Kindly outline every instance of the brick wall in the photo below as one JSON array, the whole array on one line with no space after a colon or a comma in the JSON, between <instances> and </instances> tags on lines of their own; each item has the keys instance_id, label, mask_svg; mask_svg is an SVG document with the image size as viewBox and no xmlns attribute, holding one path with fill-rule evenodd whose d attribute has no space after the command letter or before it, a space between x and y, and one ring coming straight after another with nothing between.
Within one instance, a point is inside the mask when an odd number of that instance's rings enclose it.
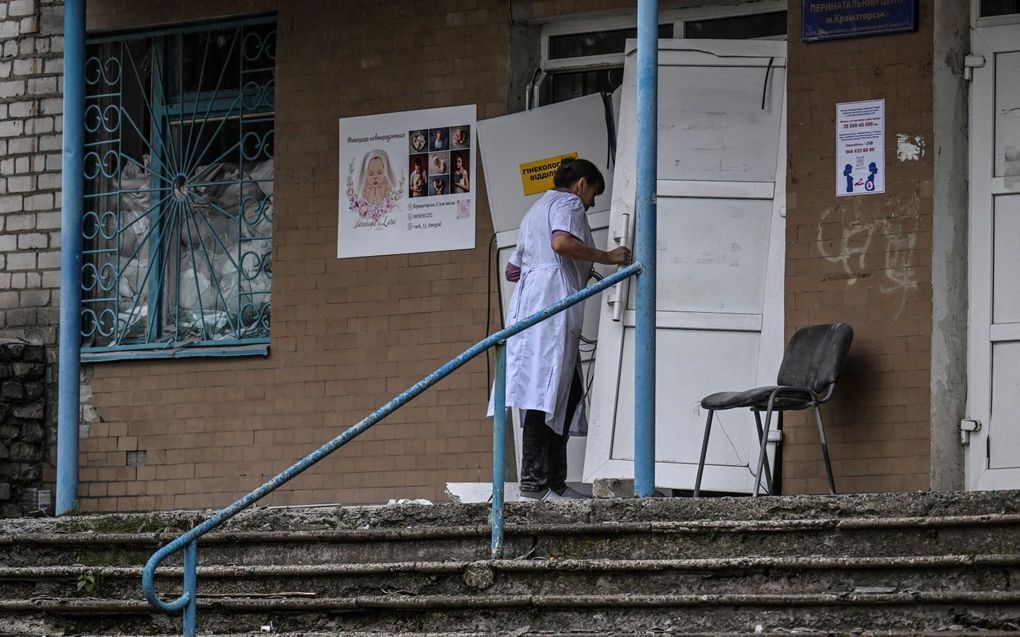
<instances>
[{"instance_id":1,"label":"brick wall","mask_svg":"<svg viewBox=\"0 0 1020 637\"><path fill-rule=\"evenodd\" d=\"M483 189L478 194L476 250L337 260L335 247L338 191L337 122L339 117L475 103L481 119L506 111L506 2L487 0L437 4L406 1L371 4L342 2L131 2L95 0L89 3L88 27L91 32L269 11L277 11L276 125L272 340L269 358L188 360L92 364L95 421L82 445L82 508L123 510L224 505L356 422L484 335L486 319L486 252L492 230ZM484 358L473 362L270 498L270 502L377 502L399 497L441 499L446 481L483 481L491 470L491 429L486 417L486 364Z\"/></svg>"},{"instance_id":2,"label":"brick wall","mask_svg":"<svg viewBox=\"0 0 1020 637\"><path fill-rule=\"evenodd\" d=\"M789 41L788 188L786 295L786 327L788 337L798 326L844 320L855 328L855 341L834 401L824 409L838 488L843 491L897 491L929 488L932 218L933 168L931 147L918 160L897 159L897 133L920 138L930 145L933 135L932 116L933 2L921 0L919 32L807 44L794 35ZM885 194L836 198L835 193L835 115L837 102L886 98L886 190ZM822 492L827 490L813 420L787 417L784 445L783 488L787 493ZM789 34L800 34L799 3L789 3Z\"/></svg>"},{"instance_id":3,"label":"brick wall","mask_svg":"<svg viewBox=\"0 0 1020 637\"><path fill-rule=\"evenodd\" d=\"M1 0L0 5L0 337L24 339L45 346L47 403L55 407L45 412L46 436L52 446L55 441L56 369L59 283L61 144L62 2L58 0Z\"/></svg>"}]
</instances>

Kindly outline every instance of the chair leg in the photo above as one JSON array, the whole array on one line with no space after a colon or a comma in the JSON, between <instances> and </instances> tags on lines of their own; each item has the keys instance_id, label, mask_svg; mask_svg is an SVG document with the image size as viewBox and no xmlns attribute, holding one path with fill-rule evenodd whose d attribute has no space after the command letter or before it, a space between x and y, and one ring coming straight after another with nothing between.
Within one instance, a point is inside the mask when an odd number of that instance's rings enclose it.
<instances>
[{"instance_id":1,"label":"chair leg","mask_svg":"<svg viewBox=\"0 0 1020 637\"><path fill-rule=\"evenodd\" d=\"M769 495L774 494L774 485L767 459L764 466L765 479ZM760 445L763 438L763 429L759 411L751 410L755 418L757 431L759 439L759 443ZM780 419L782 412L779 412Z\"/></svg>"},{"instance_id":2,"label":"chair leg","mask_svg":"<svg viewBox=\"0 0 1020 637\"><path fill-rule=\"evenodd\" d=\"M785 430L784 424L785 412L779 410L776 429L780 434L780 440L774 448L773 463L773 495L783 495L782 482L783 451L782 442L782 437Z\"/></svg>"},{"instance_id":3,"label":"chair leg","mask_svg":"<svg viewBox=\"0 0 1020 637\"><path fill-rule=\"evenodd\" d=\"M761 434L761 442L760 449L755 476L755 484L752 496L756 498L759 494L761 479L765 463L768 440L768 433L771 425L771 421L773 410L773 400L770 399L767 406L767 411L763 431Z\"/></svg>"},{"instance_id":4,"label":"chair leg","mask_svg":"<svg viewBox=\"0 0 1020 637\"><path fill-rule=\"evenodd\" d=\"M693 494L693 497L699 497L707 451L714 411L709 409L705 428L696 478Z\"/></svg>"},{"instance_id":5,"label":"chair leg","mask_svg":"<svg viewBox=\"0 0 1020 637\"><path fill-rule=\"evenodd\" d=\"M827 474L830 495L837 495L829 453L819 405L815 405L815 414L819 432L820 442Z\"/></svg>"}]
</instances>

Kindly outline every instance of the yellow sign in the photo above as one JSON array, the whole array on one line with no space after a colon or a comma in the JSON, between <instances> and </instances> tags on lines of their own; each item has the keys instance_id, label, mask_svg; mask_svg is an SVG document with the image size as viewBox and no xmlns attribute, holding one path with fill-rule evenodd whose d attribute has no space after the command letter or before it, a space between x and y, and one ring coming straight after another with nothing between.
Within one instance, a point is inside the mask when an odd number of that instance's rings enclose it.
<instances>
[{"instance_id":1,"label":"yellow sign","mask_svg":"<svg viewBox=\"0 0 1020 637\"><path fill-rule=\"evenodd\" d=\"M541 193L554 187L553 177L563 159L577 159L578 156L576 152L564 154L526 163L519 165L524 196Z\"/></svg>"}]
</instances>

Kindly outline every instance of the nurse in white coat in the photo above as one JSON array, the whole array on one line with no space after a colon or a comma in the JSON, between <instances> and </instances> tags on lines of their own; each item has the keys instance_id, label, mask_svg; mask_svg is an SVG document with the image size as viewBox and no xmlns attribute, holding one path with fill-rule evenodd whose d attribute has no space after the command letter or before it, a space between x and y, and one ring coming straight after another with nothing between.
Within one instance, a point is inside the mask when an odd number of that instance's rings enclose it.
<instances>
[{"instance_id":1,"label":"nurse in white coat","mask_svg":"<svg viewBox=\"0 0 1020 637\"><path fill-rule=\"evenodd\" d=\"M521 497L526 500L559 500L585 497L565 485L567 469L566 446L569 435L585 435L588 427L583 407L578 348L584 313L583 304L578 304L508 339L507 358L506 405L524 411L522 458L520 481ZM554 189L547 192L533 205L522 221L517 247L509 259L506 276L517 283L508 310L507 325L527 317L585 287L593 264L625 265L631 261L630 251L622 246L608 252L595 247L585 212L605 189L605 181L597 167L587 159L564 160L554 176Z\"/></svg>"}]
</instances>

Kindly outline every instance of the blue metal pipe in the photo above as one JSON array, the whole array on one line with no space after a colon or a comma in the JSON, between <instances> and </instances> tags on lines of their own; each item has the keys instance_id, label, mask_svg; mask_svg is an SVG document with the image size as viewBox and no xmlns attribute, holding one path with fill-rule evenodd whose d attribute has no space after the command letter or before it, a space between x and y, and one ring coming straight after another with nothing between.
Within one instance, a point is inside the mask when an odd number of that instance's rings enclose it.
<instances>
[{"instance_id":1,"label":"blue metal pipe","mask_svg":"<svg viewBox=\"0 0 1020 637\"><path fill-rule=\"evenodd\" d=\"M197 541L192 541L185 550L184 571L184 595L189 597L184 609L183 623L184 633L183 637L195 637L197 625Z\"/></svg>"},{"instance_id":2,"label":"blue metal pipe","mask_svg":"<svg viewBox=\"0 0 1020 637\"><path fill-rule=\"evenodd\" d=\"M80 326L82 248L84 141L85 23L85 0L66 0L64 7L64 70L62 168L61 269L58 384L58 426L56 514L61 515L74 511L77 502L79 451L80 347L81 343Z\"/></svg>"},{"instance_id":3,"label":"blue metal pipe","mask_svg":"<svg viewBox=\"0 0 1020 637\"><path fill-rule=\"evenodd\" d=\"M637 72L636 199L636 220L635 257L644 266L636 282L634 469L635 495L648 498L654 494L655 477L656 299L656 213L657 160L658 0L638 0Z\"/></svg>"},{"instance_id":4,"label":"blue metal pipe","mask_svg":"<svg viewBox=\"0 0 1020 637\"><path fill-rule=\"evenodd\" d=\"M494 406L493 451L493 477L491 534L491 559L498 559L502 555L503 541L504 513L503 508L504 503L506 420L506 343L501 343L496 346L496 373L493 402Z\"/></svg>"},{"instance_id":5,"label":"blue metal pipe","mask_svg":"<svg viewBox=\"0 0 1020 637\"><path fill-rule=\"evenodd\" d=\"M152 606L167 612L181 611L190 602L187 587L182 595L169 602L162 600L155 590L154 584L156 567L167 557L194 542L200 537L223 523L256 501L269 494L366 430L489 348L505 341L512 336L640 272L643 264L637 262L621 269L592 286L579 291L520 321L480 341L421 380L356 424L256 489L156 551L150 558L143 569L142 582L145 596Z\"/></svg>"}]
</instances>

